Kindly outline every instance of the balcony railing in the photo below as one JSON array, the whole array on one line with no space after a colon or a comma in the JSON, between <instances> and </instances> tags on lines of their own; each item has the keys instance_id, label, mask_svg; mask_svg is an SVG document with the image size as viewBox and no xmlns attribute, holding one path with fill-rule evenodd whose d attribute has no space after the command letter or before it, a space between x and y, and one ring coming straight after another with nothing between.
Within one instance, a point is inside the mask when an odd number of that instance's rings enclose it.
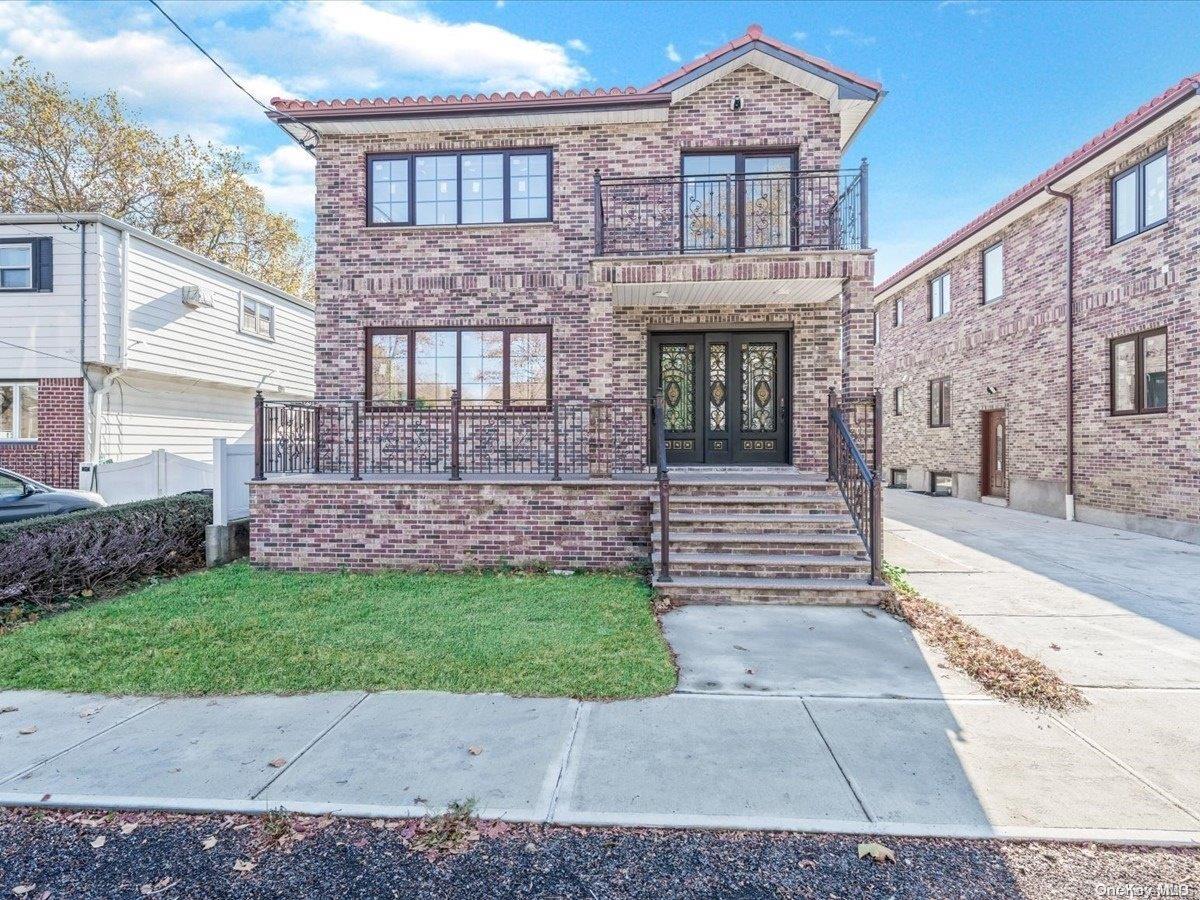
<instances>
[{"instance_id":1,"label":"balcony railing","mask_svg":"<svg viewBox=\"0 0 1200 900\"><path fill-rule=\"evenodd\" d=\"M859 168L850 170L800 171L735 175L603 177L597 172L594 182L596 256L700 254L810 250L858 250L868 247L867 166L865 159Z\"/></svg>"}]
</instances>

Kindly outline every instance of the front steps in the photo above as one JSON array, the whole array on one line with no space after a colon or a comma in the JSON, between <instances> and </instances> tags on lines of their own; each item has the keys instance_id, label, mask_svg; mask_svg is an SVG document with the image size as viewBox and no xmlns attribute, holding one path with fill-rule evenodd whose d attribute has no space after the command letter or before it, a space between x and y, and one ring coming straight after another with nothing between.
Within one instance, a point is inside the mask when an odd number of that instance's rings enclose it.
<instances>
[{"instance_id":1,"label":"front steps","mask_svg":"<svg viewBox=\"0 0 1200 900\"><path fill-rule=\"evenodd\" d=\"M671 582L662 582L659 577L661 539L658 499L654 498L652 511L654 583L661 596L675 606L690 603L746 603L876 605L888 593L886 587L869 584L870 562L838 489L821 477L801 475L790 469L757 469L737 471L671 471L669 508Z\"/></svg>"}]
</instances>

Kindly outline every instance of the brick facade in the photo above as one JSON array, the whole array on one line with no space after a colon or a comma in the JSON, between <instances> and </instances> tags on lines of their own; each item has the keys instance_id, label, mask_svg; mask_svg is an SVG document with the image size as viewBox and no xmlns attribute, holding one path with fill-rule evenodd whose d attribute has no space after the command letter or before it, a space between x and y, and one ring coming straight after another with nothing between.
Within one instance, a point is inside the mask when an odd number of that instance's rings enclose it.
<instances>
[{"instance_id":1,"label":"brick facade","mask_svg":"<svg viewBox=\"0 0 1200 900\"><path fill-rule=\"evenodd\" d=\"M34 442L0 442L0 466L56 487L78 488L78 470L85 457L85 421L84 384L82 378L45 378L38 380L38 439Z\"/></svg>"},{"instance_id":2,"label":"brick facade","mask_svg":"<svg viewBox=\"0 0 1200 900\"><path fill-rule=\"evenodd\" d=\"M646 482L595 480L557 483L488 483L429 481L398 483L256 483L251 485L251 557L258 565L307 571L368 570L382 568L454 570L507 566L547 565L555 568L612 570L647 564L650 546L650 502L653 485Z\"/></svg>"},{"instance_id":3,"label":"brick facade","mask_svg":"<svg viewBox=\"0 0 1200 900\"><path fill-rule=\"evenodd\" d=\"M550 326L552 334L552 388L555 399L628 401L647 397L648 334L673 330L779 330L792 334L791 455L795 467L824 470L826 390L866 391L872 382L869 337L873 253L808 251L660 260L596 259L594 176L676 176L684 151L761 150L794 153L801 170L831 170L841 166L842 122L828 100L752 65L743 65L665 107L666 120L454 130L380 129L371 133L324 132L316 149L316 242L317 246L316 397L323 400L363 399L366 389L366 328ZM256 563L301 568L391 566L448 568L538 562L567 567L612 568L646 560L650 551L647 486L594 480L585 485L378 483L301 486L270 482L254 486L252 556ZM366 160L369 154L507 149L551 148L553 222L441 227L367 226ZM810 302L782 303L765 288L751 301L631 305L616 301L616 284L658 281L701 283L760 281L819 279L829 293ZM853 373L843 375L840 340Z\"/></svg>"},{"instance_id":4,"label":"brick facade","mask_svg":"<svg viewBox=\"0 0 1200 900\"><path fill-rule=\"evenodd\" d=\"M1075 344L1075 501L1079 519L1200 541L1200 252L1200 114L1192 113L1158 136L1138 144L1074 186ZM1007 496L1012 507L1064 516L1067 473L1067 400L1066 200L1054 199L987 239L967 241L915 283L882 296L876 376L885 398L885 467L907 469L910 488L927 489L929 471L954 473L954 494L969 499L979 498L983 410L1004 410L1007 428ZM1123 417L1110 414L1110 340L1157 327L1167 328L1169 407L1165 413ZM1169 219L1165 224L1116 244L1111 239L1111 178L1165 147L1168 151ZM999 240L1004 242L1005 297L982 306L982 250ZM929 427L929 379L951 378L952 424L947 428ZM952 308L948 315L929 321L929 283L944 272L950 272ZM905 390L906 411L895 415L892 395L897 386ZM904 324L894 326L895 300L904 301Z\"/></svg>"}]
</instances>

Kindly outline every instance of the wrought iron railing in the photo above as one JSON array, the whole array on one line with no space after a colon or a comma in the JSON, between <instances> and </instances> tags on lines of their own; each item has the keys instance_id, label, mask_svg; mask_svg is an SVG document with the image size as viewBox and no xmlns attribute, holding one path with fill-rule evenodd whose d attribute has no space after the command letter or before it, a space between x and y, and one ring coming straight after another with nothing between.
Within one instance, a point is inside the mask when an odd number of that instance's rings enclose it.
<instances>
[{"instance_id":1,"label":"wrought iron railing","mask_svg":"<svg viewBox=\"0 0 1200 900\"><path fill-rule=\"evenodd\" d=\"M466 475L536 475L559 479L570 476L599 477L616 474L655 472L651 442L654 402L648 399L595 401L562 399L537 407L505 407L498 404L468 404L454 394L449 400L390 403L375 401L279 401L256 398L255 479L281 475L322 474L347 475L356 480L366 475L435 475L457 480Z\"/></svg>"},{"instance_id":2,"label":"wrought iron railing","mask_svg":"<svg viewBox=\"0 0 1200 900\"><path fill-rule=\"evenodd\" d=\"M729 253L801 250L856 250L868 247L867 212L867 163L864 159L859 169L694 176L679 175L602 177L597 171L594 180L596 256Z\"/></svg>"},{"instance_id":3,"label":"wrought iron railing","mask_svg":"<svg viewBox=\"0 0 1200 900\"><path fill-rule=\"evenodd\" d=\"M880 393L876 390L871 399L872 466L867 463L852 432L849 412L839 407L832 387L829 392L828 417L828 476L830 481L836 482L847 505L855 526L869 554L871 570L871 583L882 584L882 407Z\"/></svg>"}]
</instances>

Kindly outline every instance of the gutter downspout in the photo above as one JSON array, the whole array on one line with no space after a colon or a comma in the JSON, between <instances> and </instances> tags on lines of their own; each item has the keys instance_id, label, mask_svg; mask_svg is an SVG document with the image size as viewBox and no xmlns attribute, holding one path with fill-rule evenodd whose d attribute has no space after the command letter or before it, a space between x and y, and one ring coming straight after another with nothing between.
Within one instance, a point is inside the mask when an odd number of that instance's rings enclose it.
<instances>
[{"instance_id":1,"label":"gutter downspout","mask_svg":"<svg viewBox=\"0 0 1200 900\"><path fill-rule=\"evenodd\" d=\"M1073 195L1046 187L1048 195L1067 200L1066 257L1066 290L1067 324L1066 351L1067 370L1066 374L1067 386L1066 434L1067 464L1065 515L1067 521L1075 521L1074 408L1074 294L1073 290L1074 272L1074 214Z\"/></svg>"}]
</instances>

